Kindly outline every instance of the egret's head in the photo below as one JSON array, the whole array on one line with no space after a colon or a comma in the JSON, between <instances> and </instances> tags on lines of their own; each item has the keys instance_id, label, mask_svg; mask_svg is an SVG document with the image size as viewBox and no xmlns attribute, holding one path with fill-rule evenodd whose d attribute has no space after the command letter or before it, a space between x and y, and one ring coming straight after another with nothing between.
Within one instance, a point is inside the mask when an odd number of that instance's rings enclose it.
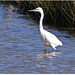
<instances>
[{"instance_id":1,"label":"egret's head","mask_svg":"<svg viewBox=\"0 0 75 75\"><path fill-rule=\"evenodd\" d=\"M40 7L37 8L32 10L28 10L31 11L38 12L42 13L43 11L44 10Z\"/></svg>"}]
</instances>

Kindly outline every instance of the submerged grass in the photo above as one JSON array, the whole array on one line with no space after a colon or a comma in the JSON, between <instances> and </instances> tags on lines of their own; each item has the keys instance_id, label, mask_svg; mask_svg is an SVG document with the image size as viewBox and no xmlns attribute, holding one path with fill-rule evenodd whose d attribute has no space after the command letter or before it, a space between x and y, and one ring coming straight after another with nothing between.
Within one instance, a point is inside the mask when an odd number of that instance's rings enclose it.
<instances>
[{"instance_id":1,"label":"submerged grass","mask_svg":"<svg viewBox=\"0 0 75 75\"><path fill-rule=\"evenodd\" d=\"M27 13L27 10L36 8L37 7L42 7L44 10L45 15L44 22L49 23L62 27L62 26L65 27L65 26L71 28L75 28L75 1L62 1L64 0L60 1L39 1L41 0L35 1L23 1L15 0L15 1L18 5L20 10L21 10L22 13L26 13L25 12ZM37 17L38 17L38 14L32 14Z\"/></svg>"}]
</instances>

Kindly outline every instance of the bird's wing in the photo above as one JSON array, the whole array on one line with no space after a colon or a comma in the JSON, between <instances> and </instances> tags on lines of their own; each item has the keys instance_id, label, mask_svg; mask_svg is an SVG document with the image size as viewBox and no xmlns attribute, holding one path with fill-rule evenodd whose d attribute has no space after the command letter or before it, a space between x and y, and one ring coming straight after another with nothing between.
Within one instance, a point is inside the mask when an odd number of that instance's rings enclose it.
<instances>
[{"instance_id":1,"label":"bird's wing","mask_svg":"<svg viewBox=\"0 0 75 75\"><path fill-rule=\"evenodd\" d=\"M52 44L52 46L55 45L55 47L59 45L63 46L62 45L62 42L54 35L51 33L47 31L44 32L46 33L45 37L48 43Z\"/></svg>"}]
</instances>

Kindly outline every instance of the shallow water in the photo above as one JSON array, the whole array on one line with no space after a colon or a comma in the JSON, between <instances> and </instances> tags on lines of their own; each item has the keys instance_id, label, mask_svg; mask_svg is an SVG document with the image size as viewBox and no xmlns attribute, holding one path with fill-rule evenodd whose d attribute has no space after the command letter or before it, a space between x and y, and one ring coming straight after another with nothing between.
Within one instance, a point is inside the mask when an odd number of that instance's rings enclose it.
<instances>
[{"instance_id":1,"label":"shallow water","mask_svg":"<svg viewBox=\"0 0 75 75\"><path fill-rule=\"evenodd\" d=\"M0 4L0 73L19 73L17 74L22 73L53 73L75 73L75 37L69 34L68 35L68 31L59 31L56 29L45 25L45 29L51 32L57 36L63 43L63 46L57 48L57 52L56 52L50 47L47 48L47 52L44 52L44 48L42 42L40 38L38 24L32 20L26 15L20 14L13 10L17 9L11 5L8 6Z\"/></svg>"}]
</instances>

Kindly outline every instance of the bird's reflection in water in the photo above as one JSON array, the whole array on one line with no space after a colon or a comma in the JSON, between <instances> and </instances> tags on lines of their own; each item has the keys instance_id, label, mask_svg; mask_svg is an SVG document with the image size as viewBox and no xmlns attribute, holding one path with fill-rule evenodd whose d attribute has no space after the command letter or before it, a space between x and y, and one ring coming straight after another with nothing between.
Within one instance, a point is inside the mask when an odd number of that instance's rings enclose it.
<instances>
[{"instance_id":1,"label":"bird's reflection in water","mask_svg":"<svg viewBox=\"0 0 75 75\"><path fill-rule=\"evenodd\" d=\"M56 56L61 54L61 52L44 52L42 53L37 55L37 58L42 58L47 57L48 58L52 58Z\"/></svg>"},{"instance_id":2,"label":"bird's reflection in water","mask_svg":"<svg viewBox=\"0 0 75 75\"><path fill-rule=\"evenodd\" d=\"M53 65L54 63L56 58L54 58L58 56L62 53L60 52L44 52L42 53L37 55L37 60L36 58L37 62L36 67L39 68L52 68L50 67L55 66Z\"/></svg>"}]
</instances>

